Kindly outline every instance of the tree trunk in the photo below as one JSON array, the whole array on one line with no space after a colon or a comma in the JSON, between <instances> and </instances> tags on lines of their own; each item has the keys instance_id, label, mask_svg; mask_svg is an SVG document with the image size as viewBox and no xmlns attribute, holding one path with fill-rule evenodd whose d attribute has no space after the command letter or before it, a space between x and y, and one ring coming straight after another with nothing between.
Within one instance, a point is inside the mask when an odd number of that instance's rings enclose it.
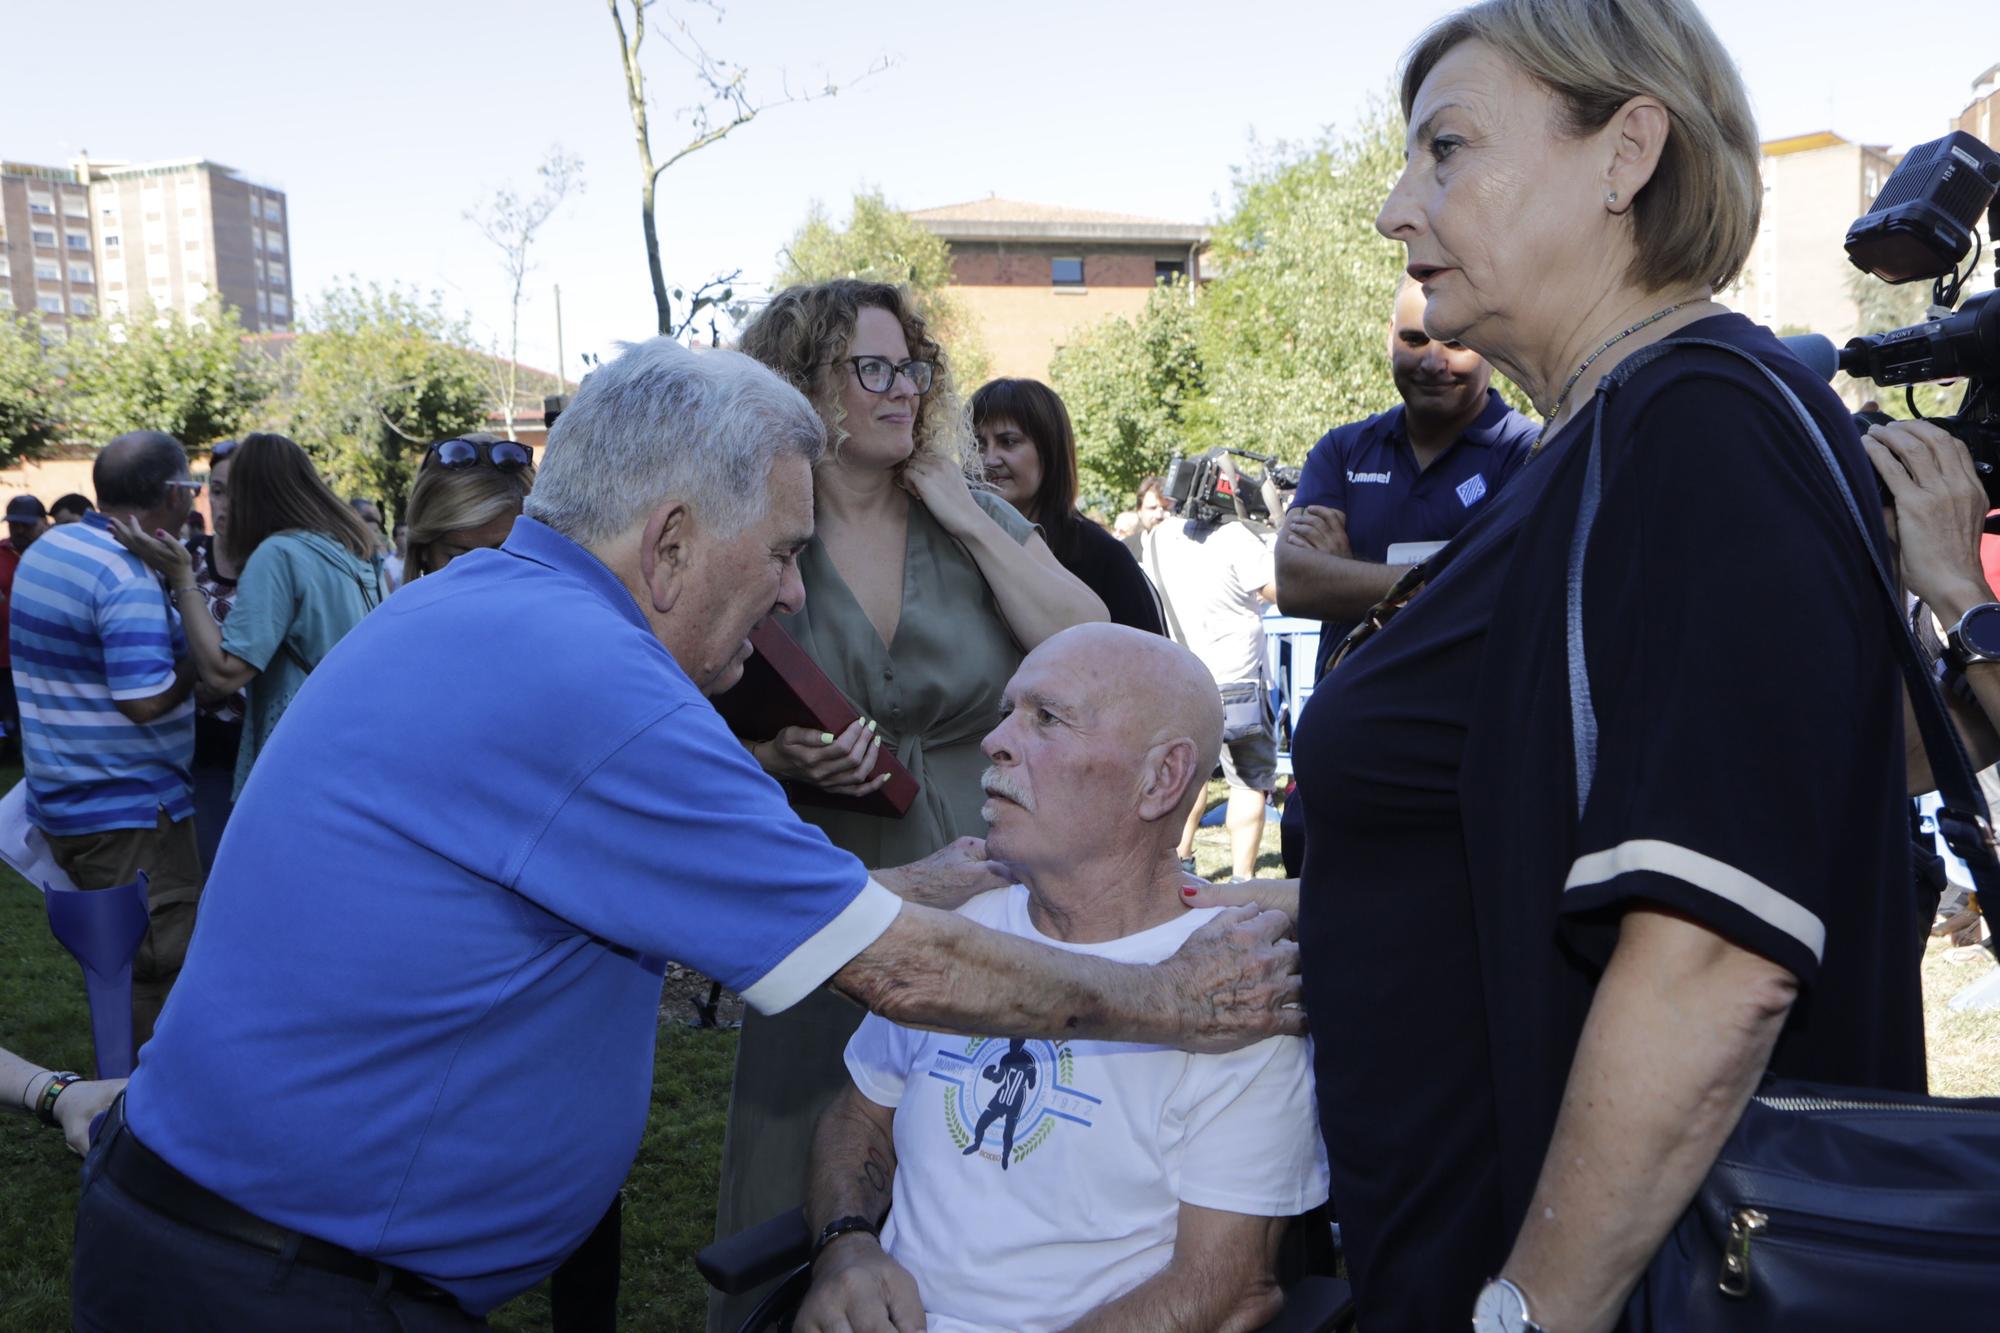
<instances>
[{"instance_id":1,"label":"tree trunk","mask_svg":"<svg viewBox=\"0 0 2000 1333\"><path fill-rule=\"evenodd\" d=\"M620 43L628 103L633 122L642 178L642 227L646 244L648 265L656 307L659 334L666 335L671 329L671 305L664 276L655 213L655 167L651 151L643 69L639 61L639 49L645 34L645 0L635 0L631 33L629 38L618 0L607 0Z\"/></svg>"}]
</instances>

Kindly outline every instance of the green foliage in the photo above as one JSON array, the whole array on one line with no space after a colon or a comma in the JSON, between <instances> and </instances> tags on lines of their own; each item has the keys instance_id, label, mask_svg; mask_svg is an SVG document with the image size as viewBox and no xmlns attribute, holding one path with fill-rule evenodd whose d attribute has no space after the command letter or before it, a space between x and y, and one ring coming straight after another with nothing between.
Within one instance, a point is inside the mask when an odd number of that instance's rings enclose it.
<instances>
[{"instance_id":1,"label":"green foliage","mask_svg":"<svg viewBox=\"0 0 2000 1333\"><path fill-rule=\"evenodd\" d=\"M192 319L176 311L145 310L118 321L107 320L75 326L62 354L70 385L68 417L73 432L101 443L131 430L165 431L193 450L239 432L253 417L268 388L264 367L245 349L243 332L235 312L212 300Z\"/></svg>"},{"instance_id":2,"label":"green foliage","mask_svg":"<svg viewBox=\"0 0 2000 1333\"><path fill-rule=\"evenodd\" d=\"M1185 281L1155 288L1137 319L1114 318L1093 326L1056 351L1050 367L1051 384L1063 398L1078 439L1080 504L1113 512L1129 506L1139 480L1162 470L1175 452L1199 452L1215 442L1218 435L1200 346L1199 305Z\"/></svg>"},{"instance_id":3,"label":"green foliage","mask_svg":"<svg viewBox=\"0 0 2000 1333\"><path fill-rule=\"evenodd\" d=\"M807 218L778 256L778 267L772 279L773 291L799 284L853 278L906 285L918 296L924 315L949 357L958 386L967 394L987 378L990 361L964 308L951 295L952 269L949 247L941 238L890 205L878 189L855 194L846 226L835 225L821 204L814 202Z\"/></svg>"},{"instance_id":4,"label":"green foliage","mask_svg":"<svg viewBox=\"0 0 2000 1333\"><path fill-rule=\"evenodd\" d=\"M1378 234L1373 221L1402 167L1401 120L1387 103L1378 103L1351 134L1327 134L1307 145L1276 145L1236 175L1234 207L1213 233L1203 268L1213 277L1191 301L1184 288L1156 294L1138 320L1112 320L1084 332L1058 352L1050 372L1076 423L1086 497L1126 505L1138 479L1161 470L1172 454L1221 444L1298 463L1328 428L1382 411L1398 402L1387 354L1387 326L1405 257L1402 247ZM1519 391L1496 377L1496 384L1518 404Z\"/></svg>"},{"instance_id":5,"label":"green foliage","mask_svg":"<svg viewBox=\"0 0 2000 1333\"><path fill-rule=\"evenodd\" d=\"M272 413L290 435L311 453L323 474L340 493L377 496L399 510L427 443L481 427L488 399L477 353L467 350L472 338L462 322L446 314L438 296L351 280L324 293L313 309L308 330L297 337L282 360L284 387Z\"/></svg>"},{"instance_id":6,"label":"green foliage","mask_svg":"<svg viewBox=\"0 0 2000 1333\"><path fill-rule=\"evenodd\" d=\"M8 465L33 456L62 439L61 423L65 412L59 364L41 345L36 321L27 317L0 318L0 465Z\"/></svg>"},{"instance_id":7,"label":"green foliage","mask_svg":"<svg viewBox=\"0 0 2000 1333\"><path fill-rule=\"evenodd\" d=\"M1213 236L1207 263L1218 272L1202 300L1203 347L1224 444L1297 462L1329 427L1382 411L1398 401L1386 357L1386 328L1405 251L1376 232L1373 221L1402 167L1403 136L1399 116L1379 102L1354 132L1299 146L1280 145L1236 177L1235 207Z\"/></svg>"},{"instance_id":8,"label":"green foliage","mask_svg":"<svg viewBox=\"0 0 2000 1333\"><path fill-rule=\"evenodd\" d=\"M1891 285L1857 269L1848 276L1848 291L1856 305L1859 330L1869 333L1883 333L1921 323L1925 321L1933 294L1932 284L1923 281ZM1917 413L1925 417L1946 416L1955 413L1964 390L1961 385L1920 384L1913 387ZM1851 381L1843 375L1835 381L1838 388L1856 384L1862 399L1874 398L1886 414L1899 419L1910 417L1910 394L1900 387L1879 387L1868 381Z\"/></svg>"}]
</instances>

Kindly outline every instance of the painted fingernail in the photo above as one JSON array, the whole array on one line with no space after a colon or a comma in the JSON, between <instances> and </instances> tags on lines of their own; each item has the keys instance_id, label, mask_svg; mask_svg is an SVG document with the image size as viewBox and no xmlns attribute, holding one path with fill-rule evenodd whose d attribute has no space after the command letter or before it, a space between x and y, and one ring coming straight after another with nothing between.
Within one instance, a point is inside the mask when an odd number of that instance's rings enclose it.
<instances>
[{"instance_id":1,"label":"painted fingernail","mask_svg":"<svg viewBox=\"0 0 2000 1333\"><path fill-rule=\"evenodd\" d=\"M1196 896L1200 890L1193 886L1185 886L1182 891L1184 896L1191 898Z\"/></svg>"},{"instance_id":2,"label":"painted fingernail","mask_svg":"<svg viewBox=\"0 0 2000 1333\"><path fill-rule=\"evenodd\" d=\"M823 745L828 745L832 744L835 738L833 734L828 732L821 732L819 735L819 743Z\"/></svg>"},{"instance_id":3,"label":"painted fingernail","mask_svg":"<svg viewBox=\"0 0 2000 1333\"><path fill-rule=\"evenodd\" d=\"M873 719L869 720L867 726L870 733L878 731L878 723Z\"/></svg>"}]
</instances>

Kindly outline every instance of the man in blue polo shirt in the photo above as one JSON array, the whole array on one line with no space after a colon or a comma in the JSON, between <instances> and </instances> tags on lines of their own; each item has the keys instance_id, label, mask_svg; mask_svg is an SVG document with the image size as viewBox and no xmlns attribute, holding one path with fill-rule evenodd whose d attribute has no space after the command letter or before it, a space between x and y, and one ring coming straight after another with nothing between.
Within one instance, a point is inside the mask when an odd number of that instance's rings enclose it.
<instances>
[{"instance_id":1,"label":"man in blue polo shirt","mask_svg":"<svg viewBox=\"0 0 2000 1333\"><path fill-rule=\"evenodd\" d=\"M226 831L185 970L152 1044L86 1166L73 1266L73 1310L78 1328L463 1329L554 1270L604 1216L635 1154L648 1109L661 981L668 957L691 964L773 1013L826 983L900 1022L1010 1035L1114 1036L1211 1050L1301 1028L1295 954L1278 913L1236 912L1156 967L1123 966L1031 945L933 908L1007 880L964 850L872 874L802 821L705 700L739 679L755 622L804 602L795 558L813 533L812 472L825 431L806 397L748 358L721 350L695 355L662 337L632 348L588 378L556 428L526 512L501 550L472 552L373 611L318 666L261 755Z\"/></svg>"},{"instance_id":2,"label":"man in blue polo shirt","mask_svg":"<svg viewBox=\"0 0 2000 1333\"><path fill-rule=\"evenodd\" d=\"M28 817L43 834L57 862L79 889L114 889L147 874L150 927L133 962L132 1009L135 1048L147 1042L187 949L203 879L192 816L193 678L180 623L156 574L114 540L109 515L178 532L197 493L182 445L160 432L136 432L105 444L92 468L100 509L88 511L80 522L54 527L29 546L16 569L9 611L13 677L20 711Z\"/></svg>"},{"instance_id":3,"label":"man in blue polo shirt","mask_svg":"<svg viewBox=\"0 0 2000 1333\"><path fill-rule=\"evenodd\" d=\"M1414 559L1391 559L1391 547L1442 544L1454 536L1519 471L1540 429L1508 406L1490 386L1491 368L1475 351L1429 337L1422 324L1426 301L1419 285L1405 278L1399 286L1389 333L1389 357L1402 405L1372 417L1328 431L1308 456L1276 550L1277 603L1284 614L1322 619L1320 668L1365 611L1382 599Z\"/></svg>"}]
</instances>

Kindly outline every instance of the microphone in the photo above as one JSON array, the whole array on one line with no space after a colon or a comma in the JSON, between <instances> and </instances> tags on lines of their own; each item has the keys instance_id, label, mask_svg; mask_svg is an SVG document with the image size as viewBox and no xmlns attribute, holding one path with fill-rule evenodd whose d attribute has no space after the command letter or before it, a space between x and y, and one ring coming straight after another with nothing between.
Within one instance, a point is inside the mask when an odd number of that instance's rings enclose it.
<instances>
[{"instance_id":1,"label":"microphone","mask_svg":"<svg viewBox=\"0 0 2000 1333\"><path fill-rule=\"evenodd\" d=\"M1830 382L1839 366L1839 350L1829 338L1816 332L1783 337L1779 339L1792 354L1812 371Z\"/></svg>"}]
</instances>

